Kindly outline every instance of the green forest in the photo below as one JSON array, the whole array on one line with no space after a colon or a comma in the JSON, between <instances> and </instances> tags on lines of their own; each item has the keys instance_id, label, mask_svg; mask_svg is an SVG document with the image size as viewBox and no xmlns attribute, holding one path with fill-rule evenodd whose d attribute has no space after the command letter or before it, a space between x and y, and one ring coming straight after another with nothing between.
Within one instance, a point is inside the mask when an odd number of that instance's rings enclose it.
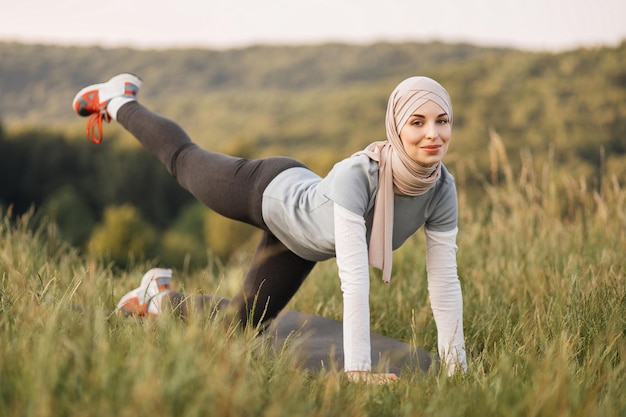
<instances>
[{"instance_id":1,"label":"green forest","mask_svg":"<svg viewBox=\"0 0 626 417\"><path fill-rule=\"evenodd\" d=\"M181 49L167 50L106 49L97 47L63 47L0 42L0 211L15 217L28 213L51 227L56 238L123 267L134 260L156 258L172 266L203 267L212 253L225 261L248 242L252 231L241 225L225 221L199 205L169 177L164 168L116 125L106 125L103 145L94 145L84 138L85 120L74 115L70 104L75 93L85 85L104 80L125 70L140 75L144 81L140 101L181 124L200 145L249 158L280 154L297 157L323 176L337 161L373 141L384 139L384 117L388 95L398 82L410 75L427 75L440 81L450 92L454 108L453 140L445 163L456 179L461 203L476 207L485 202L485 187L511 181L510 169L521 170L524 181L538 181L531 177L549 163L552 176L564 176L563 190L572 182L601 193L606 179L624 185L626 170L626 41L619 46L554 52L540 52L439 43L380 43L368 45L327 44L310 46L258 46L228 50ZM561 216L576 216L576 199L563 192Z\"/></svg>"}]
</instances>

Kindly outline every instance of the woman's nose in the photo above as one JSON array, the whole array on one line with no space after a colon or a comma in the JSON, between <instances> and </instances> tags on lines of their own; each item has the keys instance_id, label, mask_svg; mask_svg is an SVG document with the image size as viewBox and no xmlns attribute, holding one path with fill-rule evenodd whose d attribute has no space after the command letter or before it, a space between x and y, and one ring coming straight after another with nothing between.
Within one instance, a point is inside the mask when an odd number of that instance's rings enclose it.
<instances>
[{"instance_id":1,"label":"woman's nose","mask_svg":"<svg viewBox=\"0 0 626 417\"><path fill-rule=\"evenodd\" d=\"M438 131L437 127L435 123L428 123L427 125L426 132L426 136L429 138L433 139L437 137L438 135Z\"/></svg>"}]
</instances>

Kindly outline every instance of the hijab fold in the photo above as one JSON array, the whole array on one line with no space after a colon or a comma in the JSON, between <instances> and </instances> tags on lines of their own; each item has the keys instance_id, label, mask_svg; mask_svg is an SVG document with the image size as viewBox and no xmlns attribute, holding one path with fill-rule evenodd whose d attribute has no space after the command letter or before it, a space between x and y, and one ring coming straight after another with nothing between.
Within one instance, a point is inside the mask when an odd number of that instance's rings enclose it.
<instances>
[{"instance_id":1,"label":"hijab fold","mask_svg":"<svg viewBox=\"0 0 626 417\"><path fill-rule=\"evenodd\" d=\"M431 101L439 105L447 114L452 124L452 109L450 97L445 89L437 82L427 77L411 77L400 83L394 90L389 99L386 115L386 127L387 141L380 141L372 143L354 155L366 154L373 160L379 162L379 183L375 203L373 224L369 244L369 264L383 271L383 282L390 282L392 267L393 222L394 214L394 194L413 196L422 195L435 186L441 174L441 162L428 166L424 166L411 159L404 149L399 135L402 128L414 112L426 102Z\"/></svg>"}]
</instances>

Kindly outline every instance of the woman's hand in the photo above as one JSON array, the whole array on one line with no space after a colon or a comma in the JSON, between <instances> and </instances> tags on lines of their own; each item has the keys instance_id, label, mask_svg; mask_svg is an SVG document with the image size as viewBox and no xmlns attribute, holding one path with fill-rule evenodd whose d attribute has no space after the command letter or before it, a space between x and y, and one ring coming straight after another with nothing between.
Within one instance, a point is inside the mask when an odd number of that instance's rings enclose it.
<instances>
[{"instance_id":1,"label":"woman's hand","mask_svg":"<svg viewBox=\"0 0 626 417\"><path fill-rule=\"evenodd\" d=\"M363 382L371 384L384 384L399 380L397 375L393 373L374 373L366 371L347 371L346 375L350 381L357 382Z\"/></svg>"}]
</instances>

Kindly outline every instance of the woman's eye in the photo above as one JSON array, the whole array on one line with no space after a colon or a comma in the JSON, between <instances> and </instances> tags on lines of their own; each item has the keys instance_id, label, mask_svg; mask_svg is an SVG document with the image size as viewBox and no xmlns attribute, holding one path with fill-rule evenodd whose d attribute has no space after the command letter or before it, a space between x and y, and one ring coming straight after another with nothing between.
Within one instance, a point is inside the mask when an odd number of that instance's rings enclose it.
<instances>
[{"instance_id":1,"label":"woman's eye","mask_svg":"<svg viewBox=\"0 0 626 417\"><path fill-rule=\"evenodd\" d=\"M422 126L423 124L424 123L420 120L416 120L412 122L412 125L417 126Z\"/></svg>"},{"instance_id":2,"label":"woman's eye","mask_svg":"<svg viewBox=\"0 0 626 417\"><path fill-rule=\"evenodd\" d=\"M448 119L439 119L437 122L440 124L447 124L449 122Z\"/></svg>"}]
</instances>

